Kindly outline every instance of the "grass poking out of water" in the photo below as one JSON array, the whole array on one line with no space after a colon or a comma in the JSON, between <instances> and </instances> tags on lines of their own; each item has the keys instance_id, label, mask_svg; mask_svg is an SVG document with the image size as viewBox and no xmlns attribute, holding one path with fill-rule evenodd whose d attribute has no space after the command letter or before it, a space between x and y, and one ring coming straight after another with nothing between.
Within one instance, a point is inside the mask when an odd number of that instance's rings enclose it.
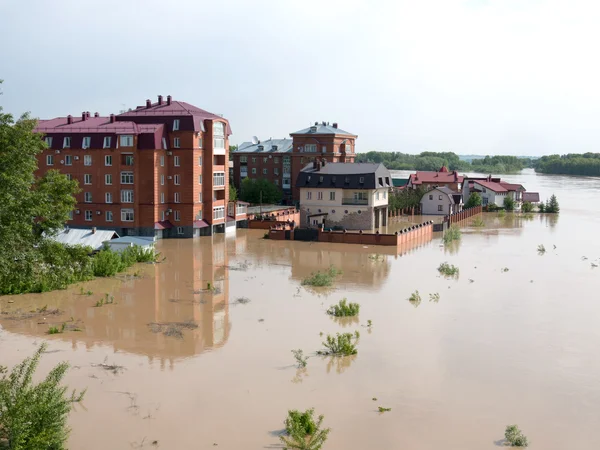
<instances>
[{"instance_id":1,"label":"grass poking out of water","mask_svg":"<svg viewBox=\"0 0 600 450\"><path fill-rule=\"evenodd\" d=\"M439 302L440 296L440 294L438 293L434 293L429 295L430 302L432 301L436 303Z\"/></svg>"},{"instance_id":2,"label":"grass poking out of water","mask_svg":"<svg viewBox=\"0 0 600 450\"><path fill-rule=\"evenodd\" d=\"M418 307L421 302L421 297L418 290L414 292L413 292L409 298L409 301L413 306Z\"/></svg>"},{"instance_id":3,"label":"grass poking out of water","mask_svg":"<svg viewBox=\"0 0 600 450\"><path fill-rule=\"evenodd\" d=\"M442 263L441 263L437 270L443 275L446 277L458 277L459 273L459 268L453 265L451 265L446 262Z\"/></svg>"},{"instance_id":4,"label":"grass poking out of water","mask_svg":"<svg viewBox=\"0 0 600 450\"><path fill-rule=\"evenodd\" d=\"M327 349L316 352L321 355L344 356L354 355L357 354L356 341L360 338L356 334L348 333L336 333L336 336L327 335L326 339L322 344Z\"/></svg>"},{"instance_id":5,"label":"grass poking out of water","mask_svg":"<svg viewBox=\"0 0 600 450\"><path fill-rule=\"evenodd\" d=\"M482 228L480 227L485 227L485 223L482 217L477 216L471 223L472 228L473 227L477 227Z\"/></svg>"},{"instance_id":6,"label":"grass poking out of water","mask_svg":"<svg viewBox=\"0 0 600 450\"><path fill-rule=\"evenodd\" d=\"M448 230L444 233L443 238L444 243L447 244L451 243L452 241L457 240L461 238L461 232L458 226L454 225L451 225Z\"/></svg>"},{"instance_id":7,"label":"grass poking out of water","mask_svg":"<svg viewBox=\"0 0 600 450\"><path fill-rule=\"evenodd\" d=\"M391 408L387 408L379 406L378 409L379 412L382 413L391 411Z\"/></svg>"},{"instance_id":8,"label":"grass poking out of water","mask_svg":"<svg viewBox=\"0 0 600 450\"><path fill-rule=\"evenodd\" d=\"M322 424L324 416L320 415L315 422L314 415L314 409L312 408L304 412L293 410L288 411L288 416L284 422L286 432L286 436L280 436L280 439L284 445L284 448L291 450L320 450L327 439L330 429L328 428L322 428Z\"/></svg>"},{"instance_id":9,"label":"grass poking out of water","mask_svg":"<svg viewBox=\"0 0 600 450\"><path fill-rule=\"evenodd\" d=\"M293 354L297 364L298 368L302 368L306 367L308 358L303 355L303 350L299 349L295 349L297 350L290 350Z\"/></svg>"},{"instance_id":10,"label":"grass poking out of water","mask_svg":"<svg viewBox=\"0 0 600 450\"><path fill-rule=\"evenodd\" d=\"M302 285L306 285L316 287L325 287L332 286L337 276L343 272L337 269L333 266L331 266L325 271L320 271L314 272L308 277L302 280Z\"/></svg>"},{"instance_id":11,"label":"grass poking out of water","mask_svg":"<svg viewBox=\"0 0 600 450\"><path fill-rule=\"evenodd\" d=\"M505 432L505 438L507 442L510 446L517 447L527 447L529 444L527 437L524 435L517 425L507 425Z\"/></svg>"},{"instance_id":12,"label":"grass poking out of water","mask_svg":"<svg viewBox=\"0 0 600 450\"><path fill-rule=\"evenodd\" d=\"M48 330L47 334L59 334L64 333L66 326L66 325L64 322L60 327L56 326L50 326Z\"/></svg>"},{"instance_id":13,"label":"grass poking out of water","mask_svg":"<svg viewBox=\"0 0 600 450\"><path fill-rule=\"evenodd\" d=\"M537 248L538 254L542 255L545 254L546 250L544 245L543 244L539 244Z\"/></svg>"},{"instance_id":14,"label":"grass poking out of water","mask_svg":"<svg viewBox=\"0 0 600 450\"><path fill-rule=\"evenodd\" d=\"M360 305L357 303L348 303L346 297L345 299L340 300L338 304L332 306L327 310L327 314L332 315L336 317L350 317L355 316L359 314Z\"/></svg>"}]
</instances>

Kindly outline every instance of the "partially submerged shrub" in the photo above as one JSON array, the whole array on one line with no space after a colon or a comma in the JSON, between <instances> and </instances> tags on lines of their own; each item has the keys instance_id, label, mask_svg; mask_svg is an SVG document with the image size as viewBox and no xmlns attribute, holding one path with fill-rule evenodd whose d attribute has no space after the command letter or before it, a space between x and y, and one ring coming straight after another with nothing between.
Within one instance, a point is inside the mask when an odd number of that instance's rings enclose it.
<instances>
[{"instance_id":1,"label":"partially submerged shrub","mask_svg":"<svg viewBox=\"0 0 600 450\"><path fill-rule=\"evenodd\" d=\"M302 280L302 285L306 285L318 287L326 287L332 285L336 277L342 273L341 270L336 269L332 264L326 271L320 271L314 272L308 277Z\"/></svg>"},{"instance_id":2,"label":"partially submerged shrub","mask_svg":"<svg viewBox=\"0 0 600 450\"><path fill-rule=\"evenodd\" d=\"M451 225L448 230L444 233L443 238L444 244L448 244L453 241L461 238L461 232L458 226L454 225Z\"/></svg>"},{"instance_id":3,"label":"partially submerged shrub","mask_svg":"<svg viewBox=\"0 0 600 450\"><path fill-rule=\"evenodd\" d=\"M408 301L416 307L421 303L421 297L418 291L418 290L414 292L413 292L409 298Z\"/></svg>"},{"instance_id":4,"label":"partially submerged shrub","mask_svg":"<svg viewBox=\"0 0 600 450\"><path fill-rule=\"evenodd\" d=\"M437 270L443 275L447 277L457 277L459 274L459 268L453 265L451 265L446 262L442 263L441 263Z\"/></svg>"},{"instance_id":5,"label":"partially submerged shrub","mask_svg":"<svg viewBox=\"0 0 600 450\"><path fill-rule=\"evenodd\" d=\"M432 301L436 303L438 302L440 298L440 294L438 293L434 293L429 295L430 299L430 301Z\"/></svg>"},{"instance_id":6,"label":"partially submerged shrub","mask_svg":"<svg viewBox=\"0 0 600 450\"><path fill-rule=\"evenodd\" d=\"M154 249L145 249L139 246L133 246L127 248L121 252L115 252L106 246L96 254L93 259L93 271L95 276L102 277L114 276L118 273L123 271L136 263L147 262L155 262L159 255Z\"/></svg>"},{"instance_id":7,"label":"partially submerged shrub","mask_svg":"<svg viewBox=\"0 0 600 450\"><path fill-rule=\"evenodd\" d=\"M298 366L298 368L302 368L306 367L307 363L307 359L308 358L303 355L303 350L299 349L290 351L293 353L293 354Z\"/></svg>"},{"instance_id":8,"label":"partially submerged shrub","mask_svg":"<svg viewBox=\"0 0 600 450\"><path fill-rule=\"evenodd\" d=\"M484 227L485 225L485 223L482 217L478 216L471 222L471 226L474 227Z\"/></svg>"},{"instance_id":9,"label":"partially submerged shrub","mask_svg":"<svg viewBox=\"0 0 600 450\"><path fill-rule=\"evenodd\" d=\"M69 432L67 425L67 418L73 402L77 402L83 399L84 392L76 394L74 390L70 396L66 395L67 388L60 385L69 367L66 362L61 363L51 370L44 380L37 384L32 381L42 355L47 348L47 344L42 344L32 357L26 359L20 364L13 368L8 376L6 368L0 367L0 442L0 448L6 448L12 450L45 449L64 450Z\"/></svg>"},{"instance_id":10,"label":"partially submerged shrub","mask_svg":"<svg viewBox=\"0 0 600 450\"><path fill-rule=\"evenodd\" d=\"M279 436L285 449L304 450L320 450L327 438L330 432L329 428L321 429L324 416L320 415L315 423L314 417L314 409L311 408L303 413L296 410L292 410L288 411L288 416L285 421L286 436Z\"/></svg>"},{"instance_id":11,"label":"partially submerged shrub","mask_svg":"<svg viewBox=\"0 0 600 450\"><path fill-rule=\"evenodd\" d=\"M539 244L541 245L538 245L537 250L539 254L544 254L546 251L545 246L543 244Z\"/></svg>"},{"instance_id":12,"label":"partially submerged shrub","mask_svg":"<svg viewBox=\"0 0 600 450\"><path fill-rule=\"evenodd\" d=\"M524 213L529 213L533 212L533 205L531 202L525 201L522 204L521 211Z\"/></svg>"},{"instance_id":13,"label":"partially submerged shrub","mask_svg":"<svg viewBox=\"0 0 600 450\"><path fill-rule=\"evenodd\" d=\"M336 333L336 336L327 335L326 340L322 345L327 349L318 352L319 354L324 355L345 356L357 354L356 341L358 337L351 333Z\"/></svg>"},{"instance_id":14,"label":"partially submerged shrub","mask_svg":"<svg viewBox=\"0 0 600 450\"><path fill-rule=\"evenodd\" d=\"M378 410L380 413L387 412L391 411L391 408L387 408L379 406L378 409Z\"/></svg>"},{"instance_id":15,"label":"partially submerged shrub","mask_svg":"<svg viewBox=\"0 0 600 450\"><path fill-rule=\"evenodd\" d=\"M332 315L336 317L346 317L355 316L359 314L360 305L357 303L347 303L347 299L341 299L337 305L333 305L327 310L327 314Z\"/></svg>"},{"instance_id":16,"label":"partially submerged shrub","mask_svg":"<svg viewBox=\"0 0 600 450\"><path fill-rule=\"evenodd\" d=\"M50 326L48 330L47 334L59 334L64 332L66 327L66 325L64 322L60 327L56 326Z\"/></svg>"},{"instance_id":17,"label":"partially submerged shrub","mask_svg":"<svg viewBox=\"0 0 600 450\"><path fill-rule=\"evenodd\" d=\"M505 438L509 445L515 447L527 447L529 444L527 437L524 435L517 425L507 425L505 432Z\"/></svg>"}]
</instances>

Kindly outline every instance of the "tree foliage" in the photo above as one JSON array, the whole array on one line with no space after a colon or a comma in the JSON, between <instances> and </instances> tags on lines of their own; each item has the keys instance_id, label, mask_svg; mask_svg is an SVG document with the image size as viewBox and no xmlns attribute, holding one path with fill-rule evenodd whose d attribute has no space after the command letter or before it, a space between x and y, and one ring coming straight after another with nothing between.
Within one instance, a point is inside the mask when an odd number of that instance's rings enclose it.
<instances>
[{"instance_id":1,"label":"tree foliage","mask_svg":"<svg viewBox=\"0 0 600 450\"><path fill-rule=\"evenodd\" d=\"M67 418L73 403L82 399L84 393L67 395L67 387L60 385L69 367L66 362L61 363L51 370L44 380L37 384L32 381L42 355L46 349L46 344L42 344L32 357L26 359L20 364L13 368L9 375L7 368L0 368L1 377L0 382L0 448L5 448L11 450L26 450L35 449L60 450L64 449L69 432L67 425Z\"/></svg>"},{"instance_id":2,"label":"tree foliage","mask_svg":"<svg viewBox=\"0 0 600 450\"><path fill-rule=\"evenodd\" d=\"M525 201L524 201L521 209L523 213L529 213L533 212L533 205L531 202Z\"/></svg>"},{"instance_id":3,"label":"tree foliage","mask_svg":"<svg viewBox=\"0 0 600 450\"><path fill-rule=\"evenodd\" d=\"M544 156L537 160L534 165L536 172L551 174L566 174L573 175L600 176L600 153L589 153L579 154L554 155Z\"/></svg>"},{"instance_id":4,"label":"tree foliage","mask_svg":"<svg viewBox=\"0 0 600 450\"><path fill-rule=\"evenodd\" d=\"M513 211L515 207L515 203L513 199L510 197L506 196L504 199L503 204L506 211Z\"/></svg>"},{"instance_id":5,"label":"tree foliage","mask_svg":"<svg viewBox=\"0 0 600 450\"><path fill-rule=\"evenodd\" d=\"M472 192L474 193L470 193L467 203L465 204L465 208L470 208L482 205L482 199L479 193L477 192Z\"/></svg>"},{"instance_id":6,"label":"tree foliage","mask_svg":"<svg viewBox=\"0 0 600 450\"><path fill-rule=\"evenodd\" d=\"M388 204L389 210L393 212L400 211L406 208L418 207L422 198L426 191L423 187L419 187L415 189L410 189L406 188L402 190L393 192L389 195Z\"/></svg>"},{"instance_id":7,"label":"tree foliage","mask_svg":"<svg viewBox=\"0 0 600 450\"><path fill-rule=\"evenodd\" d=\"M263 178L253 179L255 178L246 178L241 182L240 193L240 199L247 202L255 204L263 203L278 204L282 198L282 192L279 187L272 183L268 180Z\"/></svg>"},{"instance_id":8,"label":"tree foliage","mask_svg":"<svg viewBox=\"0 0 600 450\"><path fill-rule=\"evenodd\" d=\"M237 201L238 199L238 193L236 188L231 183L229 186L229 201L232 202Z\"/></svg>"},{"instance_id":9,"label":"tree foliage","mask_svg":"<svg viewBox=\"0 0 600 450\"><path fill-rule=\"evenodd\" d=\"M545 208L545 212L548 213L559 213L560 209L557 198L554 193L546 203Z\"/></svg>"}]
</instances>

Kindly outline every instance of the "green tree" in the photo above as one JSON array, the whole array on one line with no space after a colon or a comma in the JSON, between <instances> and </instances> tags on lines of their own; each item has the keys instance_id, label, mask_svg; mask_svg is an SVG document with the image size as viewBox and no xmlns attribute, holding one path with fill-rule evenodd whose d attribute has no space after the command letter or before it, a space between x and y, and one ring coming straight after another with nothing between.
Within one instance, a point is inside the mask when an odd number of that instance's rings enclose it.
<instances>
[{"instance_id":1,"label":"green tree","mask_svg":"<svg viewBox=\"0 0 600 450\"><path fill-rule=\"evenodd\" d=\"M474 192L469 195L469 198L466 204L465 203L465 208L470 208L482 205L482 199L479 193L478 192Z\"/></svg>"},{"instance_id":2,"label":"green tree","mask_svg":"<svg viewBox=\"0 0 600 450\"><path fill-rule=\"evenodd\" d=\"M546 204L546 212L551 213L559 213L560 209L556 196L553 194L550 198Z\"/></svg>"},{"instance_id":3,"label":"green tree","mask_svg":"<svg viewBox=\"0 0 600 450\"><path fill-rule=\"evenodd\" d=\"M230 184L229 187L229 201L232 202L236 201L238 198L238 194L237 190L234 185Z\"/></svg>"},{"instance_id":4,"label":"green tree","mask_svg":"<svg viewBox=\"0 0 600 450\"><path fill-rule=\"evenodd\" d=\"M0 367L0 442L0 448L5 448L9 450L27 450L31 449L50 450L63 450L69 434L67 419L73 403L82 399L84 393L67 395L67 387L60 385L69 367L66 362L61 363L51 370L44 380L36 384L32 380L42 355L47 348L47 344L42 344L32 357L26 359L9 373L5 367Z\"/></svg>"},{"instance_id":5,"label":"green tree","mask_svg":"<svg viewBox=\"0 0 600 450\"><path fill-rule=\"evenodd\" d=\"M525 201L524 203L523 201L522 207L521 209L523 213L531 213L533 210L533 205L531 202Z\"/></svg>"},{"instance_id":6,"label":"green tree","mask_svg":"<svg viewBox=\"0 0 600 450\"><path fill-rule=\"evenodd\" d=\"M507 197L504 198L504 207L506 211L513 211L515 207L515 203L513 199L512 198L507 196Z\"/></svg>"},{"instance_id":7,"label":"green tree","mask_svg":"<svg viewBox=\"0 0 600 450\"><path fill-rule=\"evenodd\" d=\"M262 178L258 179L246 178L242 181L241 186L240 199L247 202L255 204L263 203L276 204L280 202L282 198L282 192L279 187L267 180Z\"/></svg>"}]
</instances>

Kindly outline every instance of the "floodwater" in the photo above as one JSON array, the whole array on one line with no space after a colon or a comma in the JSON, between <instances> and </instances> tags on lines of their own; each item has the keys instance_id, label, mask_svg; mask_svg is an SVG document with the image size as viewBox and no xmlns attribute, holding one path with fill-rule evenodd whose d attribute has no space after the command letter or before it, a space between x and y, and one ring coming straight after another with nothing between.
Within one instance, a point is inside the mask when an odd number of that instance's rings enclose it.
<instances>
[{"instance_id":1,"label":"floodwater","mask_svg":"<svg viewBox=\"0 0 600 450\"><path fill-rule=\"evenodd\" d=\"M50 344L40 366L39 376L64 359L73 365L65 380L71 388L88 389L85 401L70 415L70 449L245 449L280 448L276 435L282 428L287 409L315 407L332 431L324 449L455 449L468 450L499 449L506 424L517 423L532 442L532 450L599 449L600 377L600 300L600 243L596 235L600 222L600 179L541 175L527 171L504 179L522 182L529 191L541 191L543 199L555 192L561 204L560 217L484 214L485 228L464 228L462 240L444 249L439 238L400 249L263 240L261 230L238 230L235 236L220 235L192 240L164 240L157 245L167 260L157 265L140 265L123 277L90 281L64 291L0 298L0 341L0 364L11 366L32 353L43 340ZM339 359L310 356L306 370L296 370L291 350L300 348L310 355L322 348L320 332L328 333L361 330L357 356ZM344 271L332 290L309 290L300 285L305 275L332 264ZM326 315L326 307L344 297L361 304L359 320L339 323ZM16 310L25 312L43 307L60 309L63 313L11 321ZM73 320L81 330L50 336L45 333L49 324ZM458 280L442 279L435 268L445 260L461 268ZM194 323L198 328L178 328L176 333L164 333L172 323ZM94 307L104 294L114 295L115 304ZM414 306L406 299L418 289L422 302ZM377 413L377 406L393 408L389 413ZM536 249L541 243L548 250L541 256ZM428 298L438 292L439 302ZM364 327L372 319L372 330Z\"/></svg>"}]
</instances>

